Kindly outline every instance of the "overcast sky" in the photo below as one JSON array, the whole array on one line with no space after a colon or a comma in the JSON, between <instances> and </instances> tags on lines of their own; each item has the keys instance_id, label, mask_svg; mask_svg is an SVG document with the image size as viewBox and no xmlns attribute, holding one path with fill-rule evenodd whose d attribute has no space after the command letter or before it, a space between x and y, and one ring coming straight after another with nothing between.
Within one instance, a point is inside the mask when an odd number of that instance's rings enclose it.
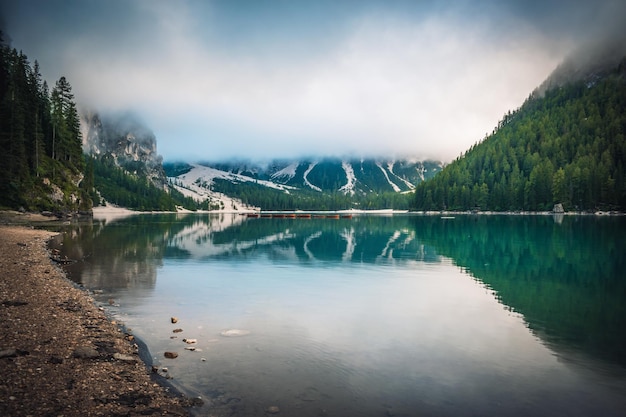
<instances>
[{"instance_id":1,"label":"overcast sky","mask_svg":"<svg viewBox=\"0 0 626 417\"><path fill-rule=\"evenodd\" d=\"M40 64L42 73L51 85L61 76L67 76L80 108L92 108L101 112L130 110L140 116L157 137L158 151L167 160L216 160L226 158L264 159L277 157L321 156L407 156L451 160L487 134L508 110L516 109L576 45L625 23L626 17L623 0L415 1L280 1L40 0L1 0L1 21L12 45Z\"/></svg>"}]
</instances>

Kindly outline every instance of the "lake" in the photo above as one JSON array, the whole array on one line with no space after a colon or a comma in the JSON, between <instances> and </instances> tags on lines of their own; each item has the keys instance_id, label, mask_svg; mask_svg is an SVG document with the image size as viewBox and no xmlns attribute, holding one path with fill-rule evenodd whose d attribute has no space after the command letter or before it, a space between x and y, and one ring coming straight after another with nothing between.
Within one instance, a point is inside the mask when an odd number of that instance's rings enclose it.
<instances>
[{"instance_id":1,"label":"lake","mask_svg":"<svg viewBox=\"0 0 626 417\"><path fill-rule=\"evenodd\" d=\"M182 393L204 399L204 405L194 410L197 415L258 416L279 410L278 416L591 416L625 416L626 400L626 218L602 216L457 216L450 218L417 215L355 216L351 219L256 219L234 214L152 214L68 226L56 242L75 263L66 267L70 278L96 292L95 299L148 346L155 365ZM164 358L165 351L178 352L177 359ZM197 339L193 345L183 339Z\"/></svg>"}]
</instances>

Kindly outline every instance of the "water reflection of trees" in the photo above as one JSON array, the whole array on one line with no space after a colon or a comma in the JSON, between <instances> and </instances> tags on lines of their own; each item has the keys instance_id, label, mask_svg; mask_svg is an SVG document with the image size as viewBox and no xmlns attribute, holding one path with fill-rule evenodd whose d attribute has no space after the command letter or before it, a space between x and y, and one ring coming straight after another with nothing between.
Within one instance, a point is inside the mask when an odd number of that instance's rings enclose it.
<instances>
[{"instance_id":1,"label":"water reflection of trees","mask_svg":"<svg viewBox=\"0 0 626 417\"><path fill-rule=\"evenodd\" d=\"M150 215L148 216L132 216L109 223L95 220L70 226L50 245L62 250L63 255L77 262L66 266L70 278L90 288L113 288L140 289L153 288L156 282L156 270L161 263L167 249L168 237L184 227L185 223L175 215Z\"/></svg>"},{"instance_id":2,"label":"water reflection of trees","mask_svg":"<svg viewBox=\"0 0 626 417\"><path fill-rule=\"evenodd\" d=\"M622 218L567 217L559 223L548 217L527 217L505 216L491 217L467 216L448 221L413 219L414 228L419 231L419 238L443 255L451 258L475 277L494 290L502 303L523 315L530 328L545 340L557 346L581 349L597 357L626 365L626 279L626 258L626 240L622 237L626 220Z\"/></svg>"}]
</instances>

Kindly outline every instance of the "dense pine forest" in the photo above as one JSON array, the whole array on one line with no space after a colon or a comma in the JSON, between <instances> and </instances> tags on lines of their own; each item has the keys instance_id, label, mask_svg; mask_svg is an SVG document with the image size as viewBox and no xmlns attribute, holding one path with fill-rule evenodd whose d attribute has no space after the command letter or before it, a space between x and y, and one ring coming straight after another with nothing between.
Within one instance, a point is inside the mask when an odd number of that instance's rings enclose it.
<instances>
[{"instance_id":1,"label":"dense pine forest","mask_svg":"<svg viewBox=\"0 0 626 417\"><path fill-rule=\"evenodd\" d=\"M78 114L70 83L65 77L60 77L51 91L43 79L37 61L31 64L25 54L9 47L0 32L0 150L0 206L33 210L73 211L92 208L89 195L80 187L83 177L84 162Z\"/></svg>"},{"instance_id":2,"label":"dense pine forest","mask_svg":"<svg viewBox=\"0 0 626 417\"><path fill-rule=\"evenodd\" d=\"M566 210L626 210L626 58L617 69L604 74L595 74L587 79L548 90L542 95L535 93L516 111L506 115L493 133L450 164L431 180L420 184L416 189L414 208L420 210L485 210L508 211L529 210L534 211L551 210L554 204L561 203Z\"/></svg>"}]
</instances>

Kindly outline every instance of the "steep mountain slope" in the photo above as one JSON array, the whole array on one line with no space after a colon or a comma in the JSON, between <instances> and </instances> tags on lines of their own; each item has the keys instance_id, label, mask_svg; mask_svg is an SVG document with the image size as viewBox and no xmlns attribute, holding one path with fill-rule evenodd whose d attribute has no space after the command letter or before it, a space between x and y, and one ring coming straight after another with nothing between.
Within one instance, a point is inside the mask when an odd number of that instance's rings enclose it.
<instances>
[{"instance_id":1,"label":"steep mountain slope","mask_svg":"<svg viewBox=\"0 0 626 417\"><path fill-rule=\"evenodd\" d=\"M414 189L416 184L428 178L432 178L442 167L442 163L437 161L383 160L363 159L318 158L318 159L286 160L275 160L265 166L248 162L234 162L204 163L204 165L233 174L241 175L257 180L268 181L272 183L321 192L341 192L352 195L359 194L389 192L402 192Z\"/></svg>"},{"instance_id":2,"label":"steep mountain slope","mask_svg":"<svg viewBox=\"0 0 626 417\"><path fill-rule=\"evenodd\" d=\"M493 133L448 166L434 178L419 185L416 190L414 208L421 210L434 210L447 209L464 210L476 208L491 210L549 210L557 203L563 204L565 210L626 210L626 59L622 58L617 65L609 70L602 66L587 66L588 70L568 70L570 78L561 78L561 68L548 80L566 80L554 87L538 90L516 111L506 115Z\"/></svg>"},{"instance_id":3,"label":"steep mountain slope","mask_svg":"<svg viewBox=\"0 0 626 417\"><path fill-rule=\"evenodd\" d=\"M176 190L185 196L199 202L208 202L210 209L223 209L236 210L240 209L249 210L258 208L242 202L239 198L231 197L218 190L219 187L214 186L218 181L233 182L231 183L241 184L249 182L267 187L283 191L288 191L291 187L273 183L269 181L257 180L243 174L223 171L218 169L200 165L176 164L165 165L169 173L173 175L170 179L170 185Z\"/></svg>"},{"instance_id":4,"label":"steep mountain slope","mask_svg":"<svg viewBox=\"0 0 626 417\"><path fill-rule=\"evenodd\" d=\"M401 194L412 190L416 184L441 170L442 164L436 161L382 160L344 160L337 158L326 158L303 160L275 160L268 164L257 164L250 162L234 162L206 163L202 165L166 164L169 180L165 176L164 167L156 150L156 138L151 131L129 115L101 116L95 113L85 113L82 118L83 146L88 156L88 167L93 171L94 185L104 199L113 203L140 210L173 210L177 205L192 209L236 210L257 208L274 209L344 209L356 207L375 208L408 208L408 197ZM93 201L99 202L100 198L94 194Z\"/></svg>"},{"instance_id":5,"label":"steep mountain slope","mask_svg":"<svg viewBox=\"0 0 626 417\"><path fill-rule=\"evenodd\" d=\"M162 166L162 157L158 155L156 138L153 132L129 113L102 116L92 111L86 111L81 116L81 129L83 144L83 151L87 154L98 158L110 155L116 164L130 173L147 177L156 187L163 188L167 182Z\"/></svg>"},{"instance_id":6,"label":"steep mountain slope","mask_svg":"<svg viewBox=\"0 0 626 417\"><path fill-rule=\"evenodd\" d=\"M442 163L433 161L355 160L344 160L337 158L321 158L314 160L277 160L265 165L241 162L206 163L202 165L168 164L164 166L172 184L180 191L189 196L194 195L198 200L216 193L237 198L243 203L267 209L330 209L365 208L408 208L408 201L405 192L411 191L416 184L435 175L441 169Z\"/></svg>"}]
</instances>

